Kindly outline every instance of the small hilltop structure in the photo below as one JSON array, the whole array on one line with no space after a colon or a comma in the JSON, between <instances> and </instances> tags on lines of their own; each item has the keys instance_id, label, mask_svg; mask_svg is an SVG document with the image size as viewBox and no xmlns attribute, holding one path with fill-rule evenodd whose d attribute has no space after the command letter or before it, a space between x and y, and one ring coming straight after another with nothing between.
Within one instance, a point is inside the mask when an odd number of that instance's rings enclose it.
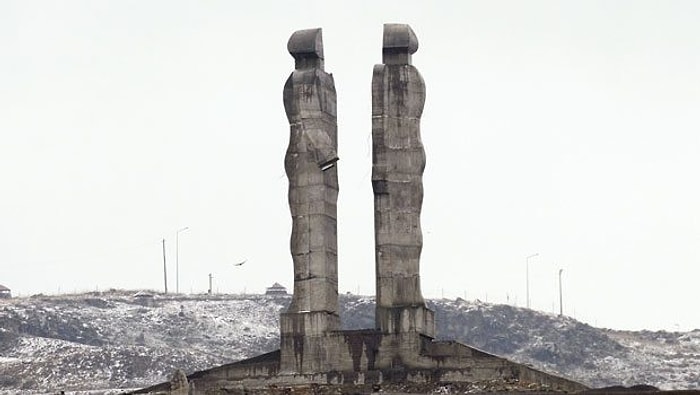
<instances>
[{"instance_id":1,"label":"small hilltop structure","mask_svg":"<svg viewBox=\"0 0 700 395\"><path fill-rule=\"evenodd\" d=\"M276 282L271 286L266 288L266 292L265 293L266 296L281 296L288 295L287 289L282 285Z\"/></svg>"},{"instance_id":2,"label":"small hilltop structure","mask_svg":"<svg viewBox=\"0 0 700 395\"><path fill-rule=\"evenodd\" d=\"M137 303L146 306L151 307L156 305L155 294L149 291L143 290L136 293L132 296Z\"/></svg>"},{"instance_id":3,"label":"small hilltop structure","mask_svg":"<svg viewBox=\"0 0 700 395\"><path fill-rule=\"evenodd\" d=\"M422 176L425 165L425 153L420 136L420 121L425 102L425 82L411 61L418 48L418 40L412 29L406 24L384 24L382 62L374 66L372 78L372 187L374 196L376 285L375 327L361 330L341 330L338 299L337 241L338 155L337 142L336 93L333 76L325 71L321 28L293 32L287 47L295 62L295 69L286 81L283 91L284 106L290 127L290 139L284 162L289 183L288 198L292 222L290 247L294 271L294 286L291 304L280 318L280 349L260 356L184 376L180 371L172 381L140 390L135 393L180 394L227 394L313 392L324 386L337 386L341 392L371 392L391 383L454 383L501 381L540 385L552 391L575 392L587 389L583 385L481 351L454 341L436 341L435 314L427 306L421 292L419 267L423 242L420 221L423 196Z\"/></svg>"},{"instance_id":4,"label":"small hilltop structure","mask_svg":"<svg viewBox=\"0 0 700 395\"><path fill-rule=\"evenodd\" d=\"M11 291L11 289L1 284L0 285L0 299L7 299L12 298Z\"/></svg>"}]
</instances>

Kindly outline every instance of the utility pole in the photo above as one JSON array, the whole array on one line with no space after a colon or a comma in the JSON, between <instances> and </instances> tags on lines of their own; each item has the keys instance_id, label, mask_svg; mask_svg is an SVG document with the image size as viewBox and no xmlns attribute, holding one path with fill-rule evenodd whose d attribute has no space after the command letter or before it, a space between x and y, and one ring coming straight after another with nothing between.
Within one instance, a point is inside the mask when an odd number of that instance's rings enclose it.
<instances>
[{"instance_id":1,"label":"utility pole","mask_svg":"<svg viewBox=\"0 0 700 395\"><path fill-rule=\"evenodd\" d=\"M213 277L211 273L210 272L208 276L209 278L209 285L208 294L211 295L212 293L212 279Z\"/></svg>"},{"instance_id":2,"label":"utility pole","mask_svg":"<svg viewBox=\"0 0 700 395\"><path fill-rule=\"evenodd\" d=\"M163 262L164 280L164 293L166 294L168 293L167 276L166 256L165 243L165 239L162 239Z\"/></svg>"},{"instance_id":3,"label":"utility pole","mask_svg":"<svg viewBox=\"0 0 700 395\"><path fill-rule=\"evenodd\" d=\"M560 311L559 315L563 317L563 303L562 284L562 275L563 269L560 268L558 273L559 275L559 299Z\"/></svg>"}]
</instances>

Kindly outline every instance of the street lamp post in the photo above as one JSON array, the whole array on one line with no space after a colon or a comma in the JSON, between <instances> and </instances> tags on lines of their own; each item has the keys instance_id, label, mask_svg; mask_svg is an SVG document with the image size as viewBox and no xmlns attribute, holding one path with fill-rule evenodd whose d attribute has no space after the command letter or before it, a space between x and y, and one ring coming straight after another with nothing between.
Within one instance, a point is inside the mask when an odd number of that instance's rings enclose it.
<instances>
[{"instance_id":1,"label":"street lamp post","mask_svg":"<svg viewBox=\"0 0 700 395\"><path fill-rule=\"evenodd\" d=\"M165 239L162 239L163 262L164 276L164 293L166 294L168 293L167 278L166 254L165 243Z\"/></svg>"},{"instance_id":2,"label":"street lamp post","mask_svg":"<svg viewBox=\"0 0 700 395\"><path fill-rule=\"evenodd\" d=\"M179 294L179 233L185 231L189 229L188 227L184 227L179 229L176 231L176 293Z\"/></svg>"},{"instance_id":3,"label":"street lamp post","mask_svg":"<svg viewBox=\"0 0 700 395\"><path fill-rule=\"evenodd\" d=\"M530 302L529 281L529 260L539 255L539 253L536 253L526 257L526 306L529 310L530 306Z\"/></svg>"},{"instance_id":4,"label":"street lamp post","mask_svg":"<svg viewBox=\"0 0 700 395\"><path fill-rule=\"evenodd\" d=\"M560 311L559 315L562 316L563 316L563 304L562 285L562 274L563 270L564 269L560 268L558 273L559 275L559 297Z\"/></svg>"}]
</instances>

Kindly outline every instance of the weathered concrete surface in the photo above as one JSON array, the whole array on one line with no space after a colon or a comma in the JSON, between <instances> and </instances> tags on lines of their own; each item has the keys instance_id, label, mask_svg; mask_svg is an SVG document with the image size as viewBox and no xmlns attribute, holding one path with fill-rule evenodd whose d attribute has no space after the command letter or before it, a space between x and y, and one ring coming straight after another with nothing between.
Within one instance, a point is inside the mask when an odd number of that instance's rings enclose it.
<instances>
[{"instance_id":1,"label":"weathered concrete surface","mask_svg":"<svg viewBox=\"0 0 700 395\"><path fill-rule=\"evenodd\" d=\"M588 389L581 384L542 372L483 352L456 342L436 342L429 338L416 333L386 335L377 330L361 330L357 331L339 331L328 335L326 346L338 357L330 360L327 369L322 372L298 374L285 374L279 371L280 363L280 352L276 351L243 361L188 375L189 394L247 394L308 393L318 393L314 388L329 386L334 387L333 393L374 393L376 388L389 388L395 385L415 384L425 387L461 383L516 383L521 388L545 388L549 391L562 392L576 392ZM174 394L168 382L138 391L135 393ZM395 353L401 343L408 343L415 352L407 362Z\"/></svg>"},{"instance_id":2,"label":"weathered concrete surface","mask_svg":"<svg viewBox=\"0 0 700 395\"><path fill-rule=\"evenodd\" d=\"M383 333L416 332L435 337L434 313L426 307L420 288L419 263L423 244L420 221L423 196L422 176L425 166L425 154L420 134L420 121L425 101L425 84L419 72L411 63L411 56L418 50L418 41L415 34L408 25L396 24L385 24L383 36L383 64L375 65L372 80L372 126L373 152L372 183L374 195L375 230L376 293L377 299L376 324Z\"/></svg>"},{"instance_id":3,"label":"weathered concrete surface","mask_svg":"<svg viewBox=\"0 0 700 395\"><path fill-rule=\"evenodd\" d=\"M177 369L174 373L170 381L170 395L188 395L189 391L189 384L185 373L181 370Z\"/></svg>"},{"instance_id":4,"label":"weathered concrete surface","mask_svg":"<svg viewBox=\"0 0 700 395\"><path fill-rule=\"evenodd\" d=\"M289 39L288 50L295 60L295 69L285 83L283 94L284 107L290 126L290 139L285 158L285 168L289 183L288 199L292 218L292 228L290 245L294 269L294 290L291 305L281 317L281 370L298 373L323 370L329 356L323 348L323 342L326 332L339 329L337 279L337 213L336 204L338 195L337 154L336 92L332 75L325 72L321 28L296 31Z\"/></svg>"}]
</instances>

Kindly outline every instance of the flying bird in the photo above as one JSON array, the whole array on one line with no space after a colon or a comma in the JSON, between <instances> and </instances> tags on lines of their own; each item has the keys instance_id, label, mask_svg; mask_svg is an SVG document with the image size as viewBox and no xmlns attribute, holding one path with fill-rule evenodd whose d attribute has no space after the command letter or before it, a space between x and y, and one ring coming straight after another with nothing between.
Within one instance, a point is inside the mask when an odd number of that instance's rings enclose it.
<instances>
[{"instance_id":1,"label":"flying bird","mask_svg":"<svg viewBox=\"0 0 700 395\"><path fill-rule=\"evenodd\" d=\"M238 263L234 263L234 266L241 266L248 261L246 260L248 259L244 259L244 260Z\"/></svg>"}]
</instances>

